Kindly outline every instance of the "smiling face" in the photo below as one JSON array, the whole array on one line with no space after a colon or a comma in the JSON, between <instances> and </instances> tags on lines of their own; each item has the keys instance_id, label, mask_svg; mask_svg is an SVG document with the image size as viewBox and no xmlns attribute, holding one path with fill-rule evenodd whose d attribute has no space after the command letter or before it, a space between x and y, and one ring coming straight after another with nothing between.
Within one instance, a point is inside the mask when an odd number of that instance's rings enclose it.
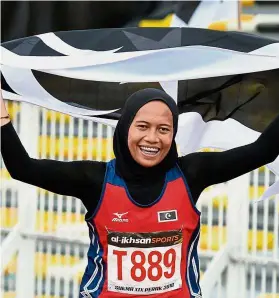
<instances>
[{"instance_id":1,"label":"smiling face","mask_svg":"<svg viewBox=\"0 0 279 298\"><path fill-rule=\"evenodd\" d=\"M160 101L151 101L142 107L135 116L130 126L128 134L128 146L133 159L139 164L144 167L152 167L160 163L165 158L169 151L172 143L173 135L173 117L171 112L167 105Z\"/></svg>"}]
</instances>

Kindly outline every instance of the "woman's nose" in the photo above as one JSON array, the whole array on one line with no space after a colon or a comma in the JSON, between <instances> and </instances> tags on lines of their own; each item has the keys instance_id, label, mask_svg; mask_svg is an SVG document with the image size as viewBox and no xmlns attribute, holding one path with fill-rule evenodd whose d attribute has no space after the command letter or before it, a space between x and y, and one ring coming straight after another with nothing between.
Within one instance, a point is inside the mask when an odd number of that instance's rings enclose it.
<instances>
[{"instance_id":1,"label":"woman's nose","mask_svg":"<svg viewBox=\"0 0 279 298\"><path fill-rule=\"evenodd\" d=\"M146 140L150 142L154 143L158 141L158 137L156 131L152 130L149 130L146 136Z\"/></svg>"}]
</instances>

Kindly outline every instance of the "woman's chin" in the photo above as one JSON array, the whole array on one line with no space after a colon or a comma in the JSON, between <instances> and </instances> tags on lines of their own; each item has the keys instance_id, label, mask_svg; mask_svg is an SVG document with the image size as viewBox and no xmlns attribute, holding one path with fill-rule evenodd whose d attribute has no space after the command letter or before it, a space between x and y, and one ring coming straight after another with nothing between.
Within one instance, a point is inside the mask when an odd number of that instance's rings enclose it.
<instances>
[{"instance_id":1,"label":"woman's chin","mask_svg":"<svg viewBox=\"0 0 279 298\"><path fill-rule=\"evenodd\" d=\"M147 158L143 157L139 157L141 158L137 158L136 161L139 164L144 167L146 167L146 168L155 166L160 163L160 159L159 161L158 157L154 158L150 158L150 157Z\"/></svg>"}]
</instances>

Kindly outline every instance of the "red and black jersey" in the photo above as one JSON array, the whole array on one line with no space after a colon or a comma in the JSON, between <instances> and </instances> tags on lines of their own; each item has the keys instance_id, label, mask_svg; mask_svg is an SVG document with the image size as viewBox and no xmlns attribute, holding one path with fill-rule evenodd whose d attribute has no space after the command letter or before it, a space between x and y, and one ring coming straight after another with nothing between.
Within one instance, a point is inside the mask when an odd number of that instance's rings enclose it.
<instances>
[{"instance_id":1,"label":"red and black jersey","mask_svg":"<svg viewBox=\"0 0 279 298\"><path fill-rule=\"evenodd\" d=\"M128 297L162 297L193 298L201 297L201 292L199 284L199 263L197 251L200 229L200 214L193 204L184 176L177 165L167 172L164 186L161 194L153 204L148 206L142 206L136 203L130 195L124 180L115 173L115 160L108 163L102 194L98 207L94 215L86 221L90 230L90 237L91 241L88 253L88 265L82 280L79 297L121 298Z\"/></svg>"},{"instance_id":2,"label":"red and black jersey","mask_svg":"<svg viewBox=\"0 0 279 298\"><path fill-rule=\"evenodd\" d=\"M201 292L199 284L199 262L197 252L200 230L200 214L193 203L184 177L178 166L167 172L164 186L161 194L154 203L148 206L141 206L134 201L129 192L124 180L115 173L115 160L111 160L107 166L101 199L95 213L87 222L90 232L90 247L88 253L88 264L82 280L79 297L121 298L128 297L158 297L165 298L174 297L193 298L201 297Z\"/></svg>"}]
</instances>

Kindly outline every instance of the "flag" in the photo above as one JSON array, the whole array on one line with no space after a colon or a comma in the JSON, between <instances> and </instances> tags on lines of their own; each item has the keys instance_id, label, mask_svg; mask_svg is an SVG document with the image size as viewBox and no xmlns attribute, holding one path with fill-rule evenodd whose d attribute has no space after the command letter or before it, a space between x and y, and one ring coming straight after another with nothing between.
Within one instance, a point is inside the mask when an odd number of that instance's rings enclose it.
<instances>
[{"instance_id":1,"label":"flag","mask_svg":"<svg viewBox=\"0 0 279 298\"><path fill-rule=\"evenodd\" d=\"M4 98L28 102L77 117L115 125L126 99L137 90L148 87L163 89L177 100L180 115L187 113L187 119L180 118L177 140L184 155L204 147L228 149L254 141L266 127L279 113L279 43L275 40L239 32L225 32L189 27L187 28L137 28L105 29L49 33L3 43L1 49L1 57L2 85ZM279 163L278 159L268 167L275 173L279 175ZM189 121L184 132L185 121Z\"/></svg>"}]
</instances>

